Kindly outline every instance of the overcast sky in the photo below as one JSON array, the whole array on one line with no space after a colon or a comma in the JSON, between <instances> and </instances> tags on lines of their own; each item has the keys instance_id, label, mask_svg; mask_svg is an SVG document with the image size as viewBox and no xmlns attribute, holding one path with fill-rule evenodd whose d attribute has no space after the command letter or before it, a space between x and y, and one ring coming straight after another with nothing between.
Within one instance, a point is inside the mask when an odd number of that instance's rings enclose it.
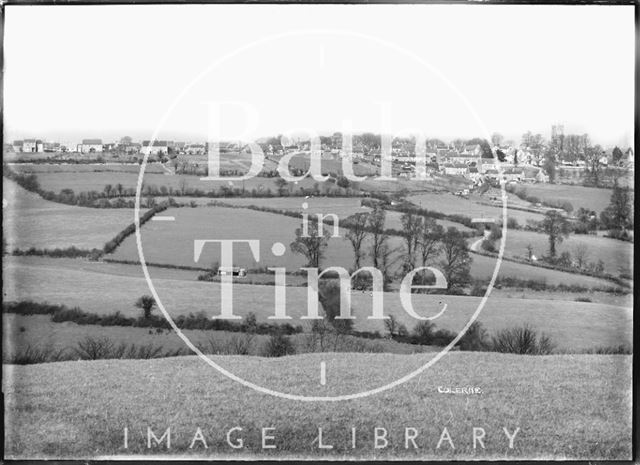
<instances>
[{"instance_id":1,"label":"overcast sky","mask_svg":"<svg viewBox=\"0 0 640 465\"><path fill-rule=\"evenodd\" d=\"M421 131L430 137L470 137L499 132L518 141L526 130L549 136L551 123L564 123L566 133L590 133L592 141L604 144L633 144L634 74L634 20L632 7L574 6L383 5L362 6L326 5L53 6L9 6L5 10L5 46L4 110L6 140L31 136L50 140L75 141L84 137L100 137L108 141L127 135L148 140L157 130L158 138L193 140L206 139L212 102L235 101L243 104L222 107L220 130L223 138L252 138L308 128L321 133L337 130L406 132ZM381 108L391 108L384 125Z\"/></svg>"}]
</instances>

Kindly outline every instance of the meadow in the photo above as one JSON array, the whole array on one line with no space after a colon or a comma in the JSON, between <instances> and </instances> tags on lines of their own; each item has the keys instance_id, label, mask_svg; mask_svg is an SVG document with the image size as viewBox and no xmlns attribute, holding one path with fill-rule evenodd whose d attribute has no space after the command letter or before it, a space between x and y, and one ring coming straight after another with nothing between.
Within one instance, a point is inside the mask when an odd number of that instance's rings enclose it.
<instances>
[{"instance_id":1,"label":"meadow","mask_svg":"<svg viewBox=\"0 0 640 465\"><path fill-rule=\"evenodd\" d=\"M5 394L5 458L89 458L169 454L174 458L280 459L285 458L446 460L477 459L630 459L632 431L631 355L573 355L531 356L452 352L421 375L394 389L361 399L334 403L305 403L259 394L220 375L195 357L143 360L78 361L25 366L3 365L3 390ZM332 396L377 387L424 364L433 355L339 354L322 353L276 358L215 356L211 359L244 378L287 393ZM163 445L146 448L147 427L159 437L171 427L171 449ZM480 395L456 395L439 393L441 387L474 386L481 388ZM261 428L272 427L276 450L261 449ZM386 428L389 441L386 448L374 449L374 428ZM236 426L243 428L231 437L243 439L243 448L233 450L226 442L226 431ZM487 434L482 448L473 449L472 428L481 426ZM417 429L416 448L405 446L405 428ZM327 385L319 385L319 362L327 362ZM331 451L318 449L318 427L323 429L323 443L335 445ZM201 427L208 448L199 440L190 448L196 430ZM436 448L445 426L452 440ZM503 428L512 434L519 428L511 449ZM356 428L356 446L352 449L351 428ZM124 427L129 430L126 450L123 441Z\"/></svg>"},{"instance_id":2,"label":"meadow","mask_svg":"<svg viewBox=\"0 0 640 465\"><path fill-rule=\"evenodd\" d=\"M138 180L138 172L119 171L90 171L79 175L73 172L65 172L49 171L37 173L39 185L45 190L56 192L66 188L72 189L75 193L93 191L102 192L107 184L114 186L121 183L124 189L136 189ZM145 172L143 181L145 186L154 186L159 189L163 186L176 190L189 189L198 189L208 192L214 189L218 189L222 186L241 189L263 191L270 189L273 195L277 195L278 189L275 183L275 178L256 177L244 181L202 181L198 175L173 175L156 172L154 167L154 172ZM288 188L292 194L302 187L313 188L315 180L308 178L297 183L292 183ZM334 186L324 183L319 186L328 188Z\"/></svg>"},{"instance_id":3,"label":"meadow","mask_svg":"<svg viewBox=\"0 0 640 465\"><path fill-rule=\"evenodd\" d=\"M295 271L306 265L306 258L289 250L289 245L295 238L295 229L300 227L301 221L287 216L244 209L232 209L221 207L204 207L200 208L173 208L163 212L163 216L174 216L176 221L168 222L149 221L142 229L142 242L145 259L148 263L199 267L206 268L220 260L219 246L209 245L205 247L197 264L193 259L194 239L259 239L261 244L260 261L256 261L247 246L237 246L234 255L235 264L249 269L270 266L284 266L290 271ZM574 284L590 288L595 287L602 288L614 286L611 282L601 279L512 262L502 261L499 276L543 280L550 284ZM321 266L341 266L348 269L354 265L352 245L345 238L345 229L340 229L340 237L331 238ZM488 281L493 273L496 262L496 258L472 254L471 277ZM139 261L135 236L129 236L109 257L117 260ZM390 247L396 251L392 255L392 272L398 272L402 264L403 242L400 237L394 236L389 239ZM271 246L278 241L286 246L285 254L278 258L271 253ZM372 265L371 257L365 255L360 266ZM370 249L370 238L363 243L363 250ZM333 232L332 226L326 226L329 231ZM461 225L454 226L464 229Z\"/></svg>"},{"instance_id":4,"label":"meadow","mask_svg":"<svg viewBox=\"0 0 640 465\"><path fill-rule=\"evenodd\" d=\"M3 360L6 364L17 354L23 353L29 347L42 349L52 354L62 351L62 360L73 359L77 349L88 338L98 341L107 339L115 346L122 344L158 348L163 354L179 352L183 355L194 354L171 329L162 330L134 327L89 325L80 325L70 321L60 322L52 322L49 315L21 315L7 313L3 315ZM262 355L266 352L269 335L255 334L250 337L245 333L227 331L183 329L183 333L207 354L236 354L245 347L249 355ZM438 347L402 343L389 339L366 339L349 336L337 341L336 346L339 351L359 352L364 351L409 354L440 350ZM289 337L297 354L310 352L305 334L295 334ZM334 339L327 338L327 350L334 347Z\"/></svg>"},{"instance_id":5,"label":"meadow","mask_svg":"<svg viewBox=\"0 0 640 465\"><path fill-rule=\"evenodd\" d=\"M3 291L5 301L31 300L78 307L87 312L106 314L119 311L126 316L139 316L140 310L133 305L141 295L150 293L139 266L130 266L129 271L108 272L127 265L82 262L84 266L77 268L72 264L78 260L39 259L28 257L16 257L5 260L3 268L5 279ZM478 319L489 332L528 323L537 329L550 335L558 345L558 349L580 351L605 346L617 346L631 341L632 329L632 308L593 303L546 300L537 295L535 299L490 298ZM220 284L170 278L170 270L151 268L150 273L154 284L168 312L175 315L203 312L208 315L218 314L220 310ZM421 314L427 316L436 314L446 302L448 310L435 321L437 327L457 331L461 329L476 309L480 301L479 297L414 294L412 298L416 310ZM273 313L274 287L258 285L236 285L233 297L234 311L238 316L254 312L261 322ZM385 332L382 322L365 318L371 312L371 298L368 293L352 292L352 307L356 320L356 329ZM306 313L307 287L287 287L286 310L294 319L289 321L304 326L309 323L296 318ZM402 310L398 292L384 294L385 313L393 315L411 331L417 322Z\"/></svg>"},{"instance_id":6,"label":"meadow","mask_svg":"<svg viewBox=\"0 0 640 465\"><path fill-rule=\"evenodd\" d=\"M310 215L335 213L341 220L356 213L371 211L369 208L361 206L361 198L357 197L278 197L276 198L230 198L214 199L218 202L230 205L239 206L249 206L254 205L260 207L279 209L301 213L307 212ZM307 203L307 208L303 209L302 204Z\"/></svg>"},{"instance_id":7,"label":"meadow","mask_svg":"<svg viewBox=\"0 0 640 465\"><path fill-rule=\"evenodd\" d=\"M335 156L326 151L321 158L321 169L323 173L330 173L343 174L343 164L340 156ZM310 153L301 152L294 155L290 160L288 166L292 169L297 169L307 171L310 166ZM352 163L353 173L357 176L376 176L380 168L365 162Z\"/></svg>"},{"instance_id":8,"label":"meadow","mask_svg":"<svg viewBox=\"0 0 640 465\"><path fill-rule=\"evenodd\" d=\"M198 262L194 262L194 239L259 239L261 247L259 260L255 259L247 245L236 246L234 252L234 260L237 266L252 268L271 266L286 266L291 272L306 265L306 259L302 255L294 254L288 246L295 238L295 230L301 226L301 221L287 216L244 209L233 209L221 207L204 207L200 208L169 208L161 216L173 216L176 221L150 221L142 228L142 243L146 262L189 266L208 267L215 262L220 262L220 246L214 244L206 245ZM330 239L325 262L350 267L353 254L342 229L340 237ZM119 260L139 260L135 237L130 235L111 256ZM283 243L286 248L285 254L279 258L271 253L271 246L277 242ZM328 230L333 232L332 226L326 226Z\"/></svg>"},{"instance_id":9,"label":"meadow","mask_svg":"<svg viewBox=\"0 0 640 465\"><path fill-rule=\"evenodd\" d=\"M557 253L569 252L575 261L577 250L581 250L585 255L585 261L592 262L604 261L605 272L615 275L622 273L631 275L633 267L633 243L625 242L595 235L580 235L572 234L557 246ZM547 236L538 232L515 230L508 230L505 253L508 256L524 259L528 257L527 245L532 245L534 255L541 257L548 254L549 245Z\"/></svg>"},{"instance_id":10,"label":"meadow","mask_svg":"<svg viewBox=\"0 0 640 465\"><path fill-rule=\"evenodd\" d=\"M3 236L7 243L8 250L25 249L32 247L53 249L74 246L83 249L101 248L119 232L134 221L133 209L97 209L65 205L48 201L33 193L27 191L9 179L3 179L3 211Z\"/></svg>"},{"instance_id":11,"label":"meadow","mask_svg":"<svg viewBox=\"0 0 640 465\"><path fill-rule=\"evenodd\" d=\"M528 195L536 196L544 201L557 202L562 202L567 201L571 203L575 212L582 207L600 213L609 205L612 189L588 187L573 185L560 184L539 183L524 186Z\"/></svg>"},{"instance_id":12,"label":"meadow","mask_svg":"<svg viewBox=\"0 0 640 465\"><path fill-rule=\"evenodd\" d=\"M46 163L30 164L24 163L10 164L11 169L20 173L32 173L36 174L47 173L75 173L110 172L133 173L138 174L140 169L140 165L136 163L108 163L81 163ZM162 174L167 171L158 163L148 163L144 172Z\"/></svg>"},{"instance_id":13,"label":"meadow","mask_svg":"<svg viewBox=\"0 0 640 465\"><path fill-rule=\"evenodd\" d=\"M422 208L448 214L458 214L473 218L485 218L498 220L502 218L502 202L498 201L493 205L489 204L489 195L481 196L473 195L470 199L466 199L448 192L427 192L408 196L407 200ZM544 214L512 209L507 209L507 218L514 218L520 226L526 225L528 221L541 221ZM513 204L516 205L521 204L521 202Z\"/></svg>"}]
</instances>

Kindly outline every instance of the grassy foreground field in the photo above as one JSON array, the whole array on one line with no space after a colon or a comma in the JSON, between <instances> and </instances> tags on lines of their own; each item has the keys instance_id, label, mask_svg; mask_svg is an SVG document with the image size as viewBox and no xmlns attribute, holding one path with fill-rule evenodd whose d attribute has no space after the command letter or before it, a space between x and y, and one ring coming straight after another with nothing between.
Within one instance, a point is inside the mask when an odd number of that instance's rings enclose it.
<instances>
[{"instance_id":1,"label":"grassy foreground field","mask_svg":"<svg viewBox=\"0 0 640 465\"><path fill-rule=\"evenodd\" d=\"M29 300L76 306L88 312L106 314L118 311L127 316L138 316L140 311L133 305L136 299L150 292L139 267L122 265L133 272L105 271L115 265L74 261L84 264L79 268L61 266L57 260L21 259L11 258L3 262L4 279L3 296L5 301ZM490 297L478 319L490 333L498 330L528 323L537 329L550 335L561 350L581 351L603 346L617 346L624 343L630 344L632 337L632 308L595 303L571 302L556 300L499 298ZM220 284L169 278L171 270L162 270L150 269L154 284L169 313L173 315L203 312L211 316L220 312ZM416 310L422 315L433 315L443 307L441 303L447 303L449 309L434 322L440 328L458 331L465 325L481 300L477 297L416 294L412 298ZM234 312L240 316L253 311L262 322L273 313L274 286L238 285L234 294ZM367 293L353 292L352 297L353 314L357 317L355 329L385 331L381 321L366 319L371 310L371 298ZM287 313L295 318L289 321L296 324L309 323L297 318L306 312L307 292L306 287L288 287L287 292ZM411 330L416 322L403 311L398 293L384 293L385 313L394 315Z\"/></svg>"},{"instance_id":2,"label":"grassy foreground field","mask_svg":"<svg viewBox=\"0 0 640 465\"><path fill-rule=\"evenodd\" d=\"M224 377L195 357L186 357L140 361L66 362L27 366L3 365L3 384L6 411L5 456L13 458L87 458L170 454L176 457L280 458L457 459L629 459L631 455L631 357L587 355L569 356L519 356L482 353L451 353L414 379L401 386L370 397L335 403L305 403L259 394ZM216 356L212 358L238 375L282 392L310 395L335 395L360 391L364 387L376 387L423 364L432 355L344 354L310 354L272 359L249 357ZM147 448L147 427L159 438L170 427L171 449L165 443ZM474 395L440 393L438 387L479 387L482 393ZM388 441L386 448L374 448L374 428L385 428ZM484 447L473 448L473 427L485 430ZM226 433L235 426L243 429L230 432L233 444L242 437L244 447L233 450L226 441ZM319 385L319 362L328 362L327 385ZM262 449L262 428L275 428L266 432L277 449ZM333 450L318 449L318 427L323 429L323 444L333 444ZM416 428L415 446L405 442L406 428ZM199 440L190 446L199 427L206 444ZM519 427L511 448L503 427L512 435ZM450 438L437 446L445 427ZM352 448L351 428L356 428L356 448ZM128 448L124 449L124 427L128 429Z\"/></svg>"},{"instance_id":3,"label":"grassy foreground field","mask_svg":"<svg viewBox=\"0 0 640 465\"><path fill-rule=\"evenodd\" d=\"M134 220L133 209L97 209L65 205L48 201L33 193L27 191L9 179L3 179L3 200L7 201L3 209L3 235L7 242L9 251L15 248L25 249L30 247L43 248L65 248L73 245L79 248L100 248Z\"/></svg>"}]
</instances>

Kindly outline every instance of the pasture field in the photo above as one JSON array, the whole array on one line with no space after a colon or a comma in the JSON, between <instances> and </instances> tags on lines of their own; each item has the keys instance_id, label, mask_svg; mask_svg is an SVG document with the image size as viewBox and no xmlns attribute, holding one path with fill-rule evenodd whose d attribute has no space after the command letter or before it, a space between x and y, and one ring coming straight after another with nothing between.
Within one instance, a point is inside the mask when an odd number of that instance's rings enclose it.
<instances>
[{"instance_id":1,"label":"pasture field","mask_svg":"<svg viewBox=\"0 0 640 465\"><path fill-rule=\"evenodd\" d=\"M288 246L295 238L295 230L301 226L301 221L287 216L244 209L232 209L221 207L204 207L202 208L172 208L163 212L161 216L173 216L176 221L150 221L142 228L142 243L146 261L150 263L173 264L177 265L207 267L220 259L220 246L212 244L205 247L198 262L194 263L194 239L259 239L261 244L259 261L255 259L247 245L236 246L234 253L234 260L238 266L253 268L271 266L285 266L292 271L306 265L306 260L302 255L294 254ZM330 238L326 256L326 263L335 263L347 267L351 265L352 250L347 241L343 239L345 231L341 231L342 238ZM112 255L112 258L122 260L138 260L138 252L134 235L125 240ZM286 246L286 253L280 257L273 256L270 247L278 241ZM332 226L326 226L329 231L333 231Z\"/></svg>"},{"instance_id":2,"label":"pasture field","mask_svg":"<svg viewBox=\"0 0 640 465\"><path fill-rule=\"evenodd\" d=\"M386 214L386 218L385 227L387 228L394 229L399 231L403 230L401 219L403 213L396 211L387 210ZM439 224L446 229L450 227L454 227L463 232L470 232L474 230L468 227L463 224L444 219L437 219L435 223Z\"/></svg>"},{"instance_id":3,"label":"pasture field","mask_svg":"<svg viewBox=\"0 0 640 465\"><path fill-rule=\"evenodd\" d=\"M29 316L5 313L3 317L3 360L11 360L12 355L24 350L30 346L55 352L63 350L65 355L73 357L75 347L87 338L100 339L107 338L116 346L121 344L161 348L164 354L180 351L184 354L194 354L173 330L161 330L133 327L89 325L79 325L73 322L52 322L49 315L33 315ZM237 333L226 331L186 330L182 332L207 354L226 353L225 350L234 350L237 338L247 340L247 333ZM357 339L364 344L363 348L373 348L379 352L402 354L420 353L441 350L437 347L401 343L388 339L378 339L374 340L351 337L341 342L341 352L348 351L344 347L353 348L349 341ZM264 353L269 335L255 334L248 345L249 355L260 355ZM306 345L307 334L295 334L289 337L298 354L311 351Z\"/></svg>"},{"instance_id":4,"label":"pasture field","mask_svg":"<svg viewBox=\"0 0 640 465\"><path fill-rule=\"evenodd\" d=\"M80 174L69 172L47 172L37 173L39 184L44 190L56 192L66 188L72 189L75 193L93 191L102 191L107 184L114 186L121 183L125 189L136 189L138 179L138 172L97 172L93 171ZM202 181L198 175L172 175L155 172L149 172L145 170L144 185L160 188L163 186L177 190L185 189L199 189L208 192L214 189L218 189L222 186L250 190L254 189L258 191L270 189L275 196L278 190L274 178L255 177L244 181ZM294 193L302 187L311 188L316 184L312 179L308 178L296 184L292 183L288 188L290 193ZM337 189L333 184L321 183L320 188L330 188Z\"/></svg>"},{"instance_id":5,"label":"pasture field","mask_svg":"<svg viewBox=\"0 0 640 465\"><path fill-rule=\"evenodd\" d=\"M357 213L370 211L371 209L361 206L361 198L355 197L278 197L276 198L230 198L214 199L218 202L238 206L248 206L252 205L263 207L287 210L300 213L306 212L310 215L321 213L325 215L331 213L336 214L338 218L343 219ZM307 203L307 208L303 209L302 204Z\"/></svg>"},{"instance_id":6,"label":"pasture field","mask_svg":"<svg viewBox=\"0 0 640 465\"><path fill-rule=\"evenodd\" d=\"M489 202L489 196L473 196L469 199L454 195L447 192L429 192L408 196L407 200L422 208L437 211L448 214L458 214L473 218L492 218L498 220L502 218L502 202L497 202L495 206L477 202ZM513 218L522 226L526 225L528 220L539 221L543 220L543 214L511 209L507 209L507 218Z\"/></svg>"},{"instance_id":7,"label":"pasture field","mask_svg":"<svg viewBox=\"0 0 640 465\"><path fill-rule=\"evenodd\" d=\"M136 163L120 163L106 162L108 163L85 164L63 163L48 163L28 164L22 163L14 164L10 164L11 169L19 173L32 173L36 174L43 173L67 173L114 172L133 173L138 174L140 169L140 165ZM148 163L145 172L163 174L166 170L158 163Z\"/></svg>"},{"instance_id":8,"label":"pasture field","mask_svg":"<svg viewBox=\"0 0 640 465\"><path fill-rule=\"evenodd\" d=\"M257 393L219 374L195 356L152 360L82 361L23 366L3 365L3 390L5 394L5 457L10 458L86 458L170 454L176 458L278 459L287 458L437 459L559 459L620 460L632 458L631 355L575 355L529 356L458 352L449 354L425 372L402 385L370 397L344 402L298 402ZM424 364L433 355L333 354L322 353L268 359L244 356L211 356L213 360L239 376L280 391L297 394L336 395L379 386ZM147 449L147 427L159 437L171 427L171 449L164 444ZM442 394L438 387L478 386L482 394L471 396ZM261 449L261 428L273 427L275 450ZM374 449L374 428L386 428L389 441L386 448ZM232 449L226 441L226 432L236 426L243 429L231 437L244 439L242 449ZM473 449L472 428L483 427L486 433L484 448ZM417 429L416 448L405 446L405 428ZM328 369L326 386L318 384L319 362L326 361ZM323 429L323 443L335 445L331 451L318 449L318 427ZM208 449L199 440L190 448L196 430L201 427ZM445 427L452 440L436 447ZM503 428L512 434L519 428L511 449ZM123 448L124 427L128 428L128 449ZM356 427L356 447L352 449L351 428Z\"/></svg>"},{"instance_id":9,"label":"pasture field","mask_svg":"<svg viewBox=\"0 0 640 465\"><path fill-rule=\"evenodd\" d=\"M133 266L128 271L108 272L100 267L118 268L114 264L90 263L75 269L72 260L37 259L29 257L13 257L3 262L4 277L3 296L5 301L29 300L79 307L85 311L104 315L118 311L127 316L138 316L140 310L133 305L138 297L150 292L139 267ZM571 302L557 300L543 300L539 294L535 300L490 297L478 319L490 333L502 329L527 323L551 336L561 350L579 351L602 346L616 346L622 343L630 343L632 335L632 308L595 303ZM151 267L150 272L154 285L168 312L173 315L203 312L213 315L220 313L220 284L168 278L170 270L161 270L156 278L156 269ZM457 331L461 329L475 311L481 299L477 297L415 294L412 299L418 312L426 316L436 314L446 302L448 307L444 314L434 321L438 327ZM241 316L253 311L262 322L273 313L274 286L250 285L236 285L233 296L234 312ZM352 292L352 307L356 320L356 329L385 332L382 321L366 319L371 310L371 298L368 293ZM306 313L307 287L287 287L286 309L295 325L309 323L297 318ZM416 322L403 311L398 293L384 293L384 306L386 314L393 314L411 330Z\"/></svg>"},{"instance_id":10,"label":"pasture field","mask_svg":"<svg viewBox=\"0 0 640 465\"><path fill-rule=\"evenodd\" d=\"M579 235L573 234L556 246L558 254L569 252L575 261L576 255L576 249L585 248L587 261L592 262L603 261L605 265L605 272L615 275L622 273L632 274L633 264L633 243L626 242L594 235ZM548 254L548 237L543 234L531 231L509 230L507 236L505 255L526 259L528 253L526 248L530 243L533 248L533 253L538 257Z\"/></svg>"},{"instance_id":11,"label":"pasture field","mask_svg":"<svg viewBox=\"0 0 640 465\"><path fill-rule=\"evenodd\" d=\"M525 186L528 195L532 195L544 200L555 202L560 202L567 201L572 204L575 212L581 207L596 211L598 214L602 211L609 205L612 189L588 187L574 185L538 183Z\"/></svg>"},{"instance_id":12,"label":"pasture field","mask_svg":"<svg viewBox=\"0 0 640 465\"><path fill-rule=\"evenodd\" d=\"M331 173L342 174L343 172L342 158L339 156L335 156L326 151L322 156L321 161L321 168L323 173ZM308 170L310 166L310 153L301 152L296 154L290 159L289 164L290 169ZM361 162L352 164L353 172L356 176L378 176L379 168L369 163L359 161ZM274 162L279 159L273 158Z\"/></svg>"},{"instance_id":13,"label":"pasture field","mask_svg":"<svg viewBox=\"0 0 640 465\"><path fill-rule=\"evenodd\" d=\"M175 216L175 222L149 221L142 228L142 242L145 259L148 263L188 266L209 267L212 263L220 261L219 246L212 244L205 247L198 262L194 261L194 239L259 239L261 244L260 261L256 261L247 246L238 246L234 254L235 265L250 268L273 266L283 266L294 272L306 264L304 257L291 251L289 245L295 238L295 229L300 227L300 221L286 216L243 209L232 210L223 207L175 208L164 211L162 216ZM500 276L524 277L528 279L545 280L549 283L577 284L589 287L611 287L612 283L597 278L504 261L500 269ZM341 266L348 269L353 265L353 249L345 237L345 230L340 229L340 237L331 238L321 266ZM474 254L471 271L473 277L488 280L494 271L496 259ZM139 261L135 236L131 235L109 257L118 260ZM392 256L394 263L391 269L394 273L401 268L402 241L400 237L392 237L388 243L396 251ZM271 253L271 246L278 241L285 245L286 253L278 258ZM370 257L364 257L362 267L372 264ZM368 240L363 244L364 250L369 250ZM326 226L332 231L332 226Z\"/></svg>"},{"instance_id":14,"label":"pasture field","mask_svg":"<svg viewBox=\"0 0 640 465\"><path fill-rule=\"evenodd\" d=\"M14 182L5 178L3 182L3 199L7 203L3 207L3 236L7 243L8 250L33 248L64 248L74 246L84 249L101 248L119 232L134 221L133 209L99 209L71 206L48 201L35 194L25 190Z\"/></svg>"}]
</instances>

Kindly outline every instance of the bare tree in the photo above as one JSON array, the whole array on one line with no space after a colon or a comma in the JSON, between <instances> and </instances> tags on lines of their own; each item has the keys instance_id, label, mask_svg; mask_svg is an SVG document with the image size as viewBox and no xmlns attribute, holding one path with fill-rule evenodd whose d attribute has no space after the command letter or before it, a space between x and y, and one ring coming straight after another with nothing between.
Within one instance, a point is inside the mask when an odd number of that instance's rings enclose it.
<instances>
[{"instance_id":1,"label":"bare tree","mask_svg":"<svg viewBox=\"0 0 640 465\"><path fill-rule=\"evenodd\" d=\"M602 166L601 159L603 155L603 151L601 145L597 145L592 147L590 146L585 148L585 160L588 172L588 177L595 187L599 187L602 175Z\"/></svg>"},{"instance_id":2,"label":"bare tree","mask_svg":"<svg viewBox=\"0 0 640 465\"><path fill-rule=\"evenodd\" d=\"M573 256L576 261L576 264L579 269L583 269L586 267L590 253L588 248L586 244L582 243L574 247L573 252Z\"/></svg>"},{"instance_id":3,"label":"bare tree","mask_svg":"<svg viewBox=\"0 0 640 465\"><path fill-rule=\"evenodd\" d=\"M343 221L343 226L347 227L346 239L350 241L354 251L354 264L355 270L359 269L361 261L364 255L362 248L362 246L367 234L367 226L369 218L369 213L358 213L349 217Z\"/></svg>"},{"instance_id":4,"label":"bare tree","mask_svg":"<svg viewBox=\"0 0 640 465\"><path fill-rule=\"evenodd\" d=\"M442 239L442 250L444 258L441 262L442 271L447 280L448 289L457 289L463 287L469 283L471 279L470 272L471 261L466 240L463 235L457 228L449 227Z\"/></svg>"},{"instance_id":5,"label":"bare tree","mask_svg":"<svg viewBox=\"0 0 640 465\"><path fill-rule=\"evenodd\" d=\"M422 233L419 238L419 242L421 261L423 267L426 266L431 258L438 255L440 251L440 241L444 233L444 229L441 225L437 224L435 220L431 218L427 218L424 223Z\"/></svg>"},{"instance_id":6,"label":"bare tree","mask_svg":"<svg viewBox=\"0 0 640 465\"><path fill-rule=\"evenodd\" d=\"M320 235L317 222L308 221L308 233L303 236L303 228L297 228L295 232L296 238L290 245L290 249L295 253L303 254L308 259L307 267L320 268L320 263L327 247L330 234L328 230L323 229L322 235Z\"/></svg>"},{"instance_id":7,"label":"bare tree","mask_svg":"<svg viewBox=\"0 0 640 465\"><path fill-rule=\"evenodd\" d=\"M569 236L571 229L568 221L560 212L551 209L550 211L546 212L544 220L541 223L542 230L548 235L549 245L549 254L552 260L556 258L556 244L562 242L564 238Z\"/></svg>"},{"instance_id":8,"label":"bare tree","mask_svg":"<svg viewBox=\"0 0 640 465\"><path fill-rule=\"evenodd\" d=\"M380 269L382 253L383 249L387 242L389 237L385 231L386 211L377 205L367 219L367 226L371 234L372 240L372 244L370 252L374 267Z\"/></svg>"},{"instance_id":9,"label":"bare tree","mask_svg":"<svg viewBox=\"0 0 640 465\"><path fill-rule=\"evenodd\" d=\"M403 238L405 243L405 261L404 265L405 271L410 271L415 268L416 252L417 254L419 242L423 231L424 218L418 215L408 212L401 216Z\"/></svg>"}]
</instances>

